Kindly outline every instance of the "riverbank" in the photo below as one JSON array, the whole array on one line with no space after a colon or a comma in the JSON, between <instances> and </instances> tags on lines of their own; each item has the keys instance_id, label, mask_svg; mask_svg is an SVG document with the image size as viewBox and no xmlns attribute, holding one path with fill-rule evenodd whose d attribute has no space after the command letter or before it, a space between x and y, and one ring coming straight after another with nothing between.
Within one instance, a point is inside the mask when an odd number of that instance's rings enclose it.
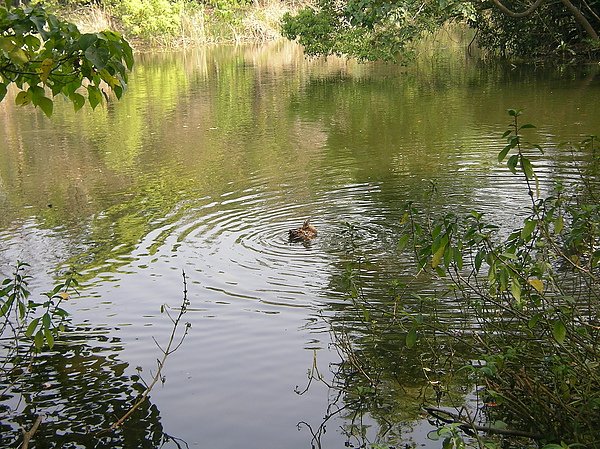
<instances>
[{"instance_id":1,"label":"riverbank","mask_svg":"<svg viewBox=\"0 0 600 449\"><path fill-rule=\"evenodd\" d=\"M305 6L307 2L292 2L273 0L246 2L227 0L217 0L203 4L187 1L135 0L127 2L106 2L60 9L56 13L75 23L82 32L95 32L107 29L119 31L136 49L150 48L183 48L189 46L219 43L237 43L275 40L282 37L280 22L285 13L294 11Z\"/></svg>"}]
</instances>

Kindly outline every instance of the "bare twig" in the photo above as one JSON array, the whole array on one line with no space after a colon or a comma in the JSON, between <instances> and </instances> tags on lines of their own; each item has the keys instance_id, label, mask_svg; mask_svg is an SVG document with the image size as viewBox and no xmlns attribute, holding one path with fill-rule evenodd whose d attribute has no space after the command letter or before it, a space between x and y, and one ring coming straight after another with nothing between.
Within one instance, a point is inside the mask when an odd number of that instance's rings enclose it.
<instances>
[{"instance_id":1,"label":"bare twig","mask_svg":"<svg viewBox=\"0 0 600 449\"><path fill-rule=\"evenodd\" d=\"M162 358L157 360L157 366L158 368L151 381L135 403L126 413L108 428L104 429L96 434L99 435L112 431L120 427L143 403L147 398L151 391L158 381L163 379L162 372L168 357L179 348L184 340L191 325L190 323L186 323L184 332L181 338L175 343L175 339L178 327L184 314L186 313L189 302L187 298L187 282L185 272L182 272L183 280L183 300L177 316L174 320L168 312L166 313L173 323L173 327L165 350L154 340L162 354ZM161 310L166 312L166 306L162 306Z\"/></svg>"}]
</instances>

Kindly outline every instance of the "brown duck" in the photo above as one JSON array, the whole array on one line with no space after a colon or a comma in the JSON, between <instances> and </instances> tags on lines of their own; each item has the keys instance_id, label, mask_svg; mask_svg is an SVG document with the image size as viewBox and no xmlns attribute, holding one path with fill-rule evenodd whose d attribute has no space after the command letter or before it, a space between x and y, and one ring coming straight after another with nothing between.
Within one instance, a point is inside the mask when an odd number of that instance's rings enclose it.
<instances>
[{"instance_id":1,"label":"brown duck","mask_svg":"<svg viewBox=\"0 0 600 449\"><path fill-rule=\"evenodd\" d=\"M289 230L289 241L294 242L305 242L314 239L317 235L317 229L309 223L310 219L307 219L304 223L302 227L295 229Z\"/></svg>"}]
</instances>

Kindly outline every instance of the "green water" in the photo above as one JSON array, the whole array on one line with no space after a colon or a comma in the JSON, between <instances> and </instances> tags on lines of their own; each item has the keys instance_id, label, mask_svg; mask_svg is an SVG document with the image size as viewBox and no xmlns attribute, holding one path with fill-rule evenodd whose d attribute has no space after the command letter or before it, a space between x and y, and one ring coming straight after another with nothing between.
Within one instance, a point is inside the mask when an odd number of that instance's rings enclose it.
<instances>
[{"instance_id":1,"label":"green water","mask_svg":"<svg viewBox=\"0 0 600 449\"><path fill-rule=\"evenodd\" d=\"M438 190L431 203L438 210L484 210L498 225L512 226L518 206L528 198L522 184L496 163L502 135L508 124L507 108L524 108L524 119L538 125L525 136L545 147L547 156L536 160L543 190L573 174L572 155L560 149L559 143L600 131L600 80L597 67L560 70L489 65L446 52L408 67L378 64L364 65L338 60L305 60L297 46L281 43L258 47L212 47L179 54L140 54L124 100L76 114L58 98L52 120L35 110L17 108L8 99L0 105L0 270L7 275L17 259L30 262L34 294L49 287L55 272L73 264L82 274L80 296L68 303L76 333L45 359L43 368L2 401L3 445L21 433L16 423L30 422L34 413L45 412L49 417L39 431L39 439L79 442L80 447L143 447L158 447L165 433L182 439L192 447L235 448L311 447L311 433L299 421L318 426L327 406L327 389L317 385L301 397L293 389L304 384L315 353L325 375L337 356L329 347L328 325L318 317L321 312L344 319L344 296L339 284L347 262L359 254L369 260L367 280L375 298L382 299L389 280L407 273L406 263L395 252L397 226L406 200L423 201L433 182ZM181 302L181 270L189 277L191 333L167 364L167 382L152 393L151 404L129 424L127 437L93 438L88 433L103 426L132 400L138 365L147 379L159 353L152 340L165 340L171 328L159 305ZM393 431L428 447L440 447L424 437L428 427L413 413L415 402L407 399L406 411L393 410L404 424ZM310 245L289 244L286 232L309 217L320 233ZM331 424L322 447L340 447L346 438L338 428L348 424L348 416ZM353 251L344 233L347 221L359 230ZM414 367L407 367L406 389L414 388Z\"/></svg>"}]
</instances>

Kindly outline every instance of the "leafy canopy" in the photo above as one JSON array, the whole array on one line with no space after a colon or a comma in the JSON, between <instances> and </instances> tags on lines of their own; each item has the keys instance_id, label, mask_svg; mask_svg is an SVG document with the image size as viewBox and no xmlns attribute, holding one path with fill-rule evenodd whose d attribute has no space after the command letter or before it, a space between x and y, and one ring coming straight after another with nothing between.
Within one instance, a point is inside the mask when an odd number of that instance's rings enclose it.
<instances>
[{"instance_id":1,"label":"leafy canopy","mask_svg":"<svg viewBox=\"0 0 600 449\"><path fill-rule=\"evenodd\" d=\"M79 110L87 100L93 109L102 102L103 97L107 98L110 90L120 99L127 85L127 75L133 65L133 53L129 43L116 32L108 31L81 34L74 24L59 19L45 10L40 4L29 7L19 8L0 5L0 102L5 98L8 88L12 83L19 91L15 97L16 104L37 106L49 117L53 112L53 96L62 94L72 102L75 110Z\"/></svg>"},{"instance_id":2,"label":"leafy canopy","mask_svg":"<svg viewBox=\"0 0 600 449\"><path fill-rule=\"evenodd\" d=\"M305 8L295 15L286 14L283 19L283 34L290 39L297 39L308 55L345 55L364 60L401 60L410 54L411 44L427 34L439 30L443 24L450 22L466 23L478 31L479 44L494 53L506 56L555 56L567 52L571 55L598 50L600 43L597 31L600 27L600 0L592 0L576 4L569 0L552 1L540 0L479 0L466 1L452 0L316 0L316 5Z\"/></svg>"},{"instance_id":3,"label":"leafy canopy","mask_svg":"<svg viewBox=\"0 0 600 449\"><path fill-rule=\"evenodd\" d=\"M326 54L349 55L362 60L396 60L399 54L406 54L410 43L428 32L436 31L447 20L461 20L474 18L475 10L470 2L450 0L410 0L406 1L372 0L319 0L316 9L306 7L296 15L286 14L283 20L283 34L290 39L297 39L305 48L306 53L312 56Z\"/></svg>"}]
</instances>

